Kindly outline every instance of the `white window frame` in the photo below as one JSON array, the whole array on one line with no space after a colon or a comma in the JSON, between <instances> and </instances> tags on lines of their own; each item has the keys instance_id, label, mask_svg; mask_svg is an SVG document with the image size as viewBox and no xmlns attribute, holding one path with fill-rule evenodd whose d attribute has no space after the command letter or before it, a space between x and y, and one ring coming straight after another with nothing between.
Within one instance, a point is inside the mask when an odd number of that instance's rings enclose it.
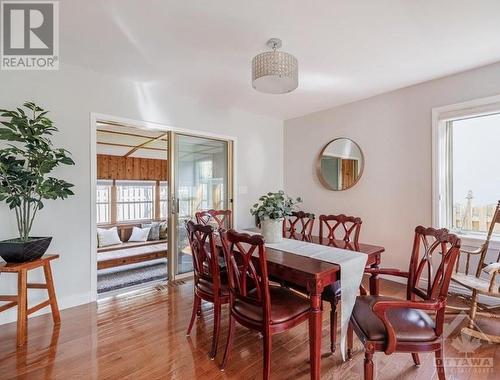
<instances>
[{"instance_id":1,"label":"white window frame","mask_svg":"<svg viewBox=\"0 0 500 380\"><path fill-rule=\"evenodd\" d=\"M452 188L449 186L452 167L449 162L449 153L445 151L448 145L446 142L447 135L446 130L448 122L466 117L472 117L483 116L500 112L500 95L498 95L432 109L432 217L434 227L441 228L449 228L451 220L451 211L449 202L452 197ZM463 246L478 246L485 240L486 232L460 231L453 231L461 237ZM490 244L490 249L500 249L500 238L494 235Z\"/></svg>"}]
</instances>

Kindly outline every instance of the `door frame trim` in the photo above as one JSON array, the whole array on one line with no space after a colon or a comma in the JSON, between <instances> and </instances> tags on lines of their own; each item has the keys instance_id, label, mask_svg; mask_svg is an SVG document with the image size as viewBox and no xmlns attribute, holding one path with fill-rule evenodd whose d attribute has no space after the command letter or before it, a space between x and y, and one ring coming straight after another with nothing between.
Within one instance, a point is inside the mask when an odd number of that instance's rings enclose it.
<instances>
[{"instance_id":1,"label":"door frame trim","mask_svg":"<svg viewBox=\"0 0 500 380\"><path fill-rule=\"evenodd\" d=\"M103 122L123 126L127 126L142 129L154 129L167 132L171 132L185 134L198 137L209 138L227 141L232 143L232 165L231 169L232 182L232 186L231 190L233 202L232 206L233 216L233 227L236 227L237 207L237 173L235 169L237 166L237 150L238 142L236 136L225 135L197 129L193 129L181 128L165 124L135 119L121 117L102 113L90 112L89 122L90 126L89 130L90 136L90 197L89 201L90 217L90 291L91 302L95 302L98 298L97 291L97 234L96 211L95 203L96 201L97 176L97 141L96 137L97 131L97 122ZM169 278L170 281L176 278Z\"/></svg>"}]
</instances>

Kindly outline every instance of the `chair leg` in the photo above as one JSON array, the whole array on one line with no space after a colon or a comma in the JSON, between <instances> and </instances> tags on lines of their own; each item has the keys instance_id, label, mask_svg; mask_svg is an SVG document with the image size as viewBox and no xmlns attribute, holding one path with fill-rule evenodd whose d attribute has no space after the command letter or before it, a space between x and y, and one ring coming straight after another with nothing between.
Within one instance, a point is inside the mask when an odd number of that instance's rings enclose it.
<instances>
[{"instance_id":1,"label":"chair leg","mask_svg":"<svg viewBox=\"0 0 500 380\"><path fill-rule=\"evenodd\" d=\"M221 310L221 306L220 302L215 302L214 305L214 325L212 341L212 346L210 355L210 359L214 361L217 351L220 328Z\"/></svg>"},{"instance_id":2,"label":"chair leg","mask_svg":"<svg viewBox=\"0 0 500 380\"><path fill-rule=\"evenodd\" d=\"M440 349L436 351L435 352L435 359L436 367L438 378L440 380L444 380L446 379L445 374L445 370L444 366L443 357L442 347L440 347Z\"/></svg>"},{"instance_id":3,"label":"chair leg","mask_svg":"<svg viewBox=\"0 0 500 380\"><path fill-rule=\"evenodd\" d=\"M373 380L374 373L373 354L373 349L367 348L365 348L364 370L364 379L367 380Z\"/></svg>"},{"instance_id":4,"label":"chair leg","mask_svg":"<svg viewBox=\"0 0 500 380\"><path fill-rule=\"evenodd\" d=\"M420 361L418 353L412 353L412 357L415 365L418 366L420 366Z\"/></svg>"},{"instance_id":5,"label":"chair leg","mask_svg":"<svg viewBox=\"0 0 500 380\"><path fill-rule=\"evenodd\" d=\"M270 333L265 331L263 339L264 348L263 367L263 379L265 380L270 380L271 361L272 341L272 337Z\"/></svg>"},{"instance_id":6,"label":"chair leg","mask_svg":"<svg viewBox=\"0 0 500 380\"><path fill-rule=\"evenodd\" d=\"M360 295L363 296L367 296L368 294L368 292L362 284L361 284L359 288Z\"/></svg>"},{"instance_id":7,"label":"chair leg","mask_svg":"<svg viewBox=\"0 0 500 380\"><path fill-rule=\"evenodd\" d=\"M232 347L234 334L235 324L235 320L230 313L229 318L229 326L228 330L227 341L224 355L223 360L221 364L221 370L224 371L228 361L229 353Z\"/></svg>"},{"instance_id":8,"label":"chair leg","mask_svg":"<svg viewBox=\"0 0 500 380\"><path fill-rule=\"evenodd\" d=\"M352 358L353 340L353 330L352 325L350 322L348 326L347 337L347 360L351 360Z\"/></svg>"},{"instance_id":9,"label":"chair leg","mask_svg":"<svg viewBox=\"0 0 500 380\"><path fill-rule=\"evenodd\" d=\"M191 332L197 313L201 303L201 298L197 295L195 293L194 297L192 314L189 326L186 335L189 336Z\"/></svg>"},{"instance_id":10,"label":"chair leg","mask_svg":"<svg viewBox=\"0 0 500 380\"><path fill-rule=\"evenodd\" d=\"M470 329L474 329L474 321L476 316L477 310L477 291L475 290L472 291L471 302L471 306L469 315L468 328Z\"/></svg>"},{"instance_id":11,"label":"chair leg","mask_svg":"<svg viewBox=\"0 0 500 380\"><path fill-rule=\"evenodd\" d=\"M330 349L332 353L334 353L336 348L337 325L337 311L336 313L337 300L333 300L331 303L330 322Z\"/></svg>"}]
</instances>

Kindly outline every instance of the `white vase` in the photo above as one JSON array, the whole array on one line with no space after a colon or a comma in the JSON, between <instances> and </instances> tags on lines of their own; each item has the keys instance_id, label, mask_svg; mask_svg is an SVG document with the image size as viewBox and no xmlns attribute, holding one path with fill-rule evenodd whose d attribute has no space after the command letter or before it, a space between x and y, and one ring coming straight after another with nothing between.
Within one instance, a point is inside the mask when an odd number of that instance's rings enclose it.
<instances>
[{"instance_id":1,"label":"white vase","mask_svg":"<svg viewBox=\"0 0 500 380\"><path fill-rule=\"evenodd\" d=\"M266 219L261 221L261 228L262 234L266 243L277 243L283 241L282 232L282 227L283 219Z\"/></svg>"}]
</instances>

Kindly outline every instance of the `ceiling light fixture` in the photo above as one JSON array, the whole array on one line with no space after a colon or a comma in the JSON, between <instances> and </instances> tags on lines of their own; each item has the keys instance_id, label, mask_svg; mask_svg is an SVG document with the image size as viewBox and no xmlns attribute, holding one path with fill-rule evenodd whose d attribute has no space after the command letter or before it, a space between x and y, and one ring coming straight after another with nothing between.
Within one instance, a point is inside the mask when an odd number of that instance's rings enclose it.
<instances>
[{"instance_id":1,"label":"ceiling light fixture","mask_svg":"<svg viewBox=\"0 0 500 380\"><path fill-rule=\"evenodd\" d=\"M278 94L288 93L294 90L298 87L298 60L292 55L282 51L278 51L282 45L282 41L277 38L271 38L266 44L273 50L259 54L252 59L252 85L254 89L263 93Z\"/></svg>"}]
</instances>

